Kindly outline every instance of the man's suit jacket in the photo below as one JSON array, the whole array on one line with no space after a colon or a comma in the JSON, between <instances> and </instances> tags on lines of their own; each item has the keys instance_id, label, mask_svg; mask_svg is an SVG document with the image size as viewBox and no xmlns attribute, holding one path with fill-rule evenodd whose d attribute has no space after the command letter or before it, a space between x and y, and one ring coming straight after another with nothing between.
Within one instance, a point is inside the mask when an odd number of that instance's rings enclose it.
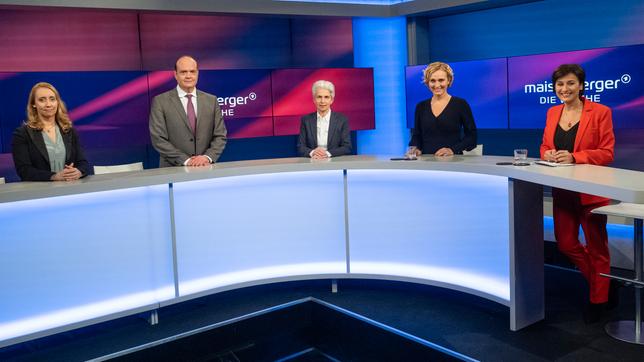
<instances>
[{"instance_id":1,"label":"man's suit jacket","mask_svg":"<svg viewBox=\"0 0 644 362\"><path fill-rule=\"evenodd\" d=\"M333 157L350 154L352 150L352 145L350 137L350 130L347 117L340 113L335 112L331 112L331 116L329 121L329 125L327 145L327 150ZM297 146L299 154L304 157L309 157L310 152L318 146L317 137L317 112L301 116L301 121L299 137Z\"/></svg>"},{"instance_id":2,"label":"man's suit jacket","mask_svg":"<svg viewBox=\"0 0 644 362\"><path fill-rule=\"evenodd\" d=\"M606 165L613 161L614 155L614 146L615 140L613 130L612 116L610 108L600 104L592 102L588 100L584 100L584 105L580 119L578 129L572 154L576 163L583 164ZM555 149L554 142L554 137L563 109L564 105L562 104L550 108L547 113L546 125L544 131L542 143L540 149L541 158L543 158L546 150ZM585 194L581 194L581 204L586 205L603 202L609 199L597 196Z\"/></svg>"},{"instance_id":3,"label":"man's suit jacket","mask_svg":"<svg viewBox=\"0 0 644 362\"><path fill-rule=\"evenodd\" d=\"M176 88L159 95L153 99L149 120L149 127L152 144L160 154L160 167L177 166L183 165L186 160L194 155L208 155L215 163L224 150L227 132L219 105L216 96L197 90L197 129L195 138L190 127L186 112L183 107Z\"/></svg>"},{"instance_id":4,"label":"man's suit jacket","mask_svg":"<svg viewBox=\"0 0 644 362\"><path fill-rule=\"evenodd\" d=\"M51 176L55 174L51 171L50 162L42 132L38 130L31 128L26 125L22 125L14 131L12 139L12 151L14 163L17 173L22 181L51 181ZM73 127L66 132L61 131L62 137L66 151L66 157L65 164L72 164L81 172L83 177L89 174L89 164L86 160L79 141L78 135Z\"/></svg>"}]
</instances>

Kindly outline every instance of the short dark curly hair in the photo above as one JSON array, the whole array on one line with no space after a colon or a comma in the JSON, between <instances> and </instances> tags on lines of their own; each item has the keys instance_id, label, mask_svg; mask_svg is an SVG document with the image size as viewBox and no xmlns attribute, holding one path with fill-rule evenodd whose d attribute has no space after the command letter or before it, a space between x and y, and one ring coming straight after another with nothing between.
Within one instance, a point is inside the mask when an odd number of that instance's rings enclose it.
<instances>
[{"instance_id":1,"label":"short dark curly hair","mask_svg":"<svg viewBox=\"0 0 644 362\"><path fill-rule=\"evenodd\" d=\"M579 94L580 100L582 97L584 92L585 84L585 72L583 68L578 64L561 64L552 74L553 91L556 92L555 88L556 81L561 78L569 74L575 75L581 85L581 88Z\"/></svg>"}]
</instances>

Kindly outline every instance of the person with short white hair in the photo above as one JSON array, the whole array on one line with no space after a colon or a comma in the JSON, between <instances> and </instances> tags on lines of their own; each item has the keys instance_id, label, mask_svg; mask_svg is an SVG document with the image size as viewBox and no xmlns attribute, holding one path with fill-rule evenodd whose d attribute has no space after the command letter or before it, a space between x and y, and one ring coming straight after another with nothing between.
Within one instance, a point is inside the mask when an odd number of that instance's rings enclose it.
<instances>
[{"instance_id":1,"label":"person with short white hair","mask_svg":"<svg viewBox=\"0 0 644 362\"><path fill-rule=\"evenodd\" d=\"M305 115L301 117L300 132L298 142L298 153L303 157L309 157L313 159L325 159L352 153L352 147L349 124L347 117L340 113L331 111L331 105L333 104L335 96L335 87L330 81L324 80L318 80L313 84L312 89L313 102L316 107L316 112Z\"/></svg>"}]
</instances>

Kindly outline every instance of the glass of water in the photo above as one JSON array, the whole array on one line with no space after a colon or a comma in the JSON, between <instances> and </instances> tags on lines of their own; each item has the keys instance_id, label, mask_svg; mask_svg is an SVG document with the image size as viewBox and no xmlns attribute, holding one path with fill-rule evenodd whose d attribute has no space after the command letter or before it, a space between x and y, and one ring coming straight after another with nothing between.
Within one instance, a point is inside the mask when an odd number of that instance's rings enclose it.
<instances>
[{"instance_id":1,"label":"glass of water","mask_svg":"<svg viewBox=\"0 0 644 362\"><path fill-rule=\"evenodd\" d=\"M514 164L517 165L524 165L528 164L527 161L528 150L526 149L515 149L514 152Z\"/></svg>"}]
</instances>

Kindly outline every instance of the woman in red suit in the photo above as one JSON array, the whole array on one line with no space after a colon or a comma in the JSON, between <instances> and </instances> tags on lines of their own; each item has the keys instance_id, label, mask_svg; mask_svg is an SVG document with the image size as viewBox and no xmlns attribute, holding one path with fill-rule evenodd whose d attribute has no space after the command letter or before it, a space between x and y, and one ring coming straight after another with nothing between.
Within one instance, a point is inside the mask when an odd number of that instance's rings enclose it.
<instances>
[{"instance_id":1,"label":"woman in red suit","mask_svg":"<svg viewBox=\"0 0 644 362\"><path fill-rule=\"evenodd\" d=\"M548 111L540 152L542 159L562 163L570 163L606 165L613 161L614 153L614 137L611 110L606 106L589 101L583 97L585 71L578 64L563 64L554 71L552 78L555 94L564 104L551 107ZM598 322L602 312L609 303L609 279L598 274L610 272L610 260L606 227L607 219L605 215L592 214L591 210L609 203L609 199L597 196L553 188L553 209L555 236L559 248L577 267L589 283L590 303L584 312L584 319L587 323ZM580 224L584 232L586 245L581 244L578 238ZM611 297L616 296L611 289Z\"/></svg>"}]
</instances>

